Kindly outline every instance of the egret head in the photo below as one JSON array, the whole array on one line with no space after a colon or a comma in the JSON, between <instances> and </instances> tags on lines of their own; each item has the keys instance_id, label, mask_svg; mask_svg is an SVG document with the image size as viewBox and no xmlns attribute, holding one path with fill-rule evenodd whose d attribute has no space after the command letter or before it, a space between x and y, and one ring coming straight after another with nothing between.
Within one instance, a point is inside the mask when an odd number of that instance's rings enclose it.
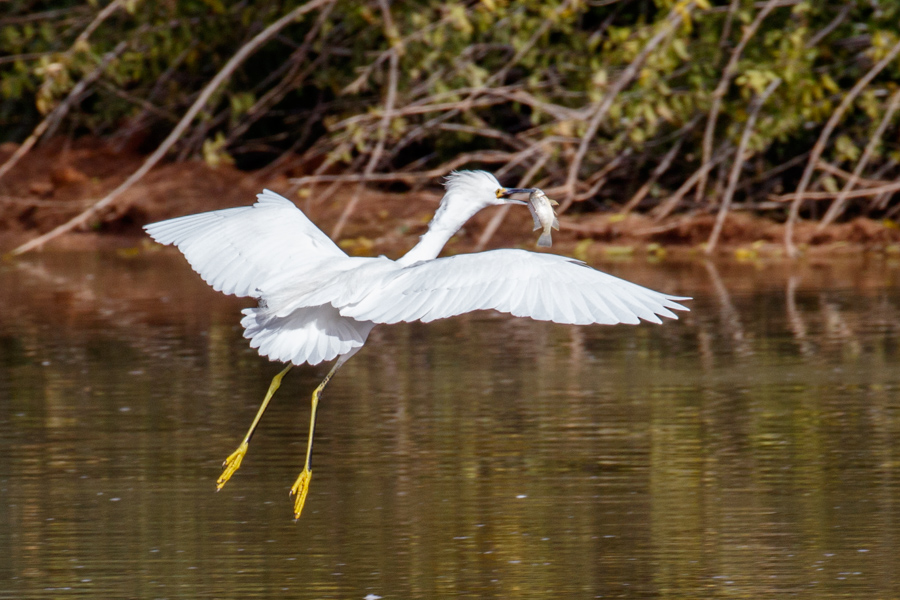
<instances>
[{"instance_id":1,"label":"egret head","mask_svg":"<svg viewBox=\"0 0 900 600\"><path fill-rule=\"evenodd\" d=\"M446 192L444 201L464 202L470 204L476 211L489 206L507 204L527 204L523 201L510 199L510 195L517 193L530 193L533 189L507 188L501 186L495 176L489 172L478 170L471 171L455 171L448 175L445 182Z\"/></svg>"}]
</instances>

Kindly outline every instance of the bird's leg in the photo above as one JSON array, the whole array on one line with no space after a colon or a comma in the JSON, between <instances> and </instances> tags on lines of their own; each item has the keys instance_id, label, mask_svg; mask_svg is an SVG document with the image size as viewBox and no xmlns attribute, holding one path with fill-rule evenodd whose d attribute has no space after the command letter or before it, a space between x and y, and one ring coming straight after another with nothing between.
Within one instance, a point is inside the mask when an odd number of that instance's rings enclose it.
<instances>
[{"instance_id":1,"label":"bird's leg","mask_svg":"<svg viewBox=\"0 0 900 600\"><path fill-rule=\"evenodd\" d=\"M225 484L239 468L248 449L249 442L253 435L256 428L272 397L280 386L282 379L293 366L289 363L286 367L273 378L267 393L260 408L257 413L246 435L236 451L229 456L222 465L226 468L217 480L217 491L222 489Z\"/></svg>"},{"instance_id":2,"label":"bird's leg","mask_svg":"<svg viewBox=\"0 0 900 600\"><path fill-rule=\"evenodd\" d=\"M317 411L320 395L332 377L349 356L342 356L315 390L312 395L311 406L311 415L309 428L308 443L305 463L302 471L291 488L290 494L295 497L294 511L295 515L295 519L299 519L306 500L312 473L311 470L311 459Z\"/></svg>"}]
</instances>

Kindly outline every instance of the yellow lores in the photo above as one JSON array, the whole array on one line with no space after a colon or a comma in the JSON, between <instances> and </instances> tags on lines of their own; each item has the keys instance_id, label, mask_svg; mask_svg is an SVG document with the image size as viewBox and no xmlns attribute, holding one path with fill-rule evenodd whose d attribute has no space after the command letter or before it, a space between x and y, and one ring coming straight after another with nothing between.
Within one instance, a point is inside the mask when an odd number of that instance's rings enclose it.
<instances>
[{"instance_id":1,"label":"yellow lores","mask_svg":"<svg viewBox=\"0 0 900 600\"><path fill-rule=\"evenodd\" d=\"M559 223L552 207L558 205L558 202L548 198L542 190L536 188L530 193L528 206L534 221L534 231L543 228L543 232L539 238L536 246L543 247L548 247L552 246L551 228L559 231Z\"/></svg>"}]
</instances>

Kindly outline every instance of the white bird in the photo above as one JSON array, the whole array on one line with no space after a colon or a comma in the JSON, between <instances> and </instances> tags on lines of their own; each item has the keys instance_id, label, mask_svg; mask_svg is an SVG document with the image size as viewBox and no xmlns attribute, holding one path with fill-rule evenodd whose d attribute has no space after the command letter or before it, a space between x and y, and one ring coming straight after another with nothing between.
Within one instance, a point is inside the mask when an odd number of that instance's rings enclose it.
<instances>
[{"instance_id":1,"label":"white bird","mask_svg":"<svg viewBox=\"0 0 900 600\"><path fill-rule=\"evenodd\" d=\"M669 296L595 270L579 260L556 255L507 249L437 258L447 241L479 210L493 205L526 203L507 198L514 193L531 193L531 189L503 188L492 174L482 171L459 171L447 176L446 192L435 215L417 245L399 259L348 256L289 200L266 189L253 206L227 209L186 216L147 225L145 229L157 243L177 246L197 273L218 292L255 298L259 306L243 310L244 335L262 356L289 364L273 380L251 427L236 451L227 458L216 488L221 489L240 466L253 433L280 381L292 366L338 360L313 393L306 462L292 489L295 519L301 515L311 479L311 456L319 396L336 371L362 347L375 324L436 320L472 311L491 309L521 317L574 325L661 322L660 316L677 319L672 310L688 310L676 302L690 298Z\"/></svg>"}]
</instances>

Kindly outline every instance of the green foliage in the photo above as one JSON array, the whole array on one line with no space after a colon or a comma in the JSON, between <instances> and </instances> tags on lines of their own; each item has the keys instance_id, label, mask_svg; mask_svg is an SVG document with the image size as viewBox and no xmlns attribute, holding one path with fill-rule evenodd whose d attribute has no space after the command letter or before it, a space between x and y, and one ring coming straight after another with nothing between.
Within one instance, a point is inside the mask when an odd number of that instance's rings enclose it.
<instances>
[{"instance_id":1,"label":"green foliage","mask_svg":"<svg viewBox=\"0 0 900 600\"><path fill-rule=\"evenodd\" d=\"M545 161L535 175L547 186L562 182L594 108L674 13L685 18L646 58L633 81L616 96L589 148L578 178L587 181L616 155L630 154L610 176L626 186L655 167L676 141L684 141L672 167L658 184L673 190L700 166L703 126L726 63L763 3L747 0L709 5L661 0L620 0L613 2L578 0L396 0L385 16L382 3L369 0L344 0L310 13L258 50L237 70L181 140L181 156L256 158L243 164L263 164L289 149L302 152L311 166L325 156L330 164L357 165L385 139L377 167L381 171L433 168L463 152L489 150L508 152L511 173L524 173L539 160ZM129 0L98 24L89 36L78 37L98 17L102 5L67 1L40 3L12 0L0 22L0 141L22 141L122 39L129 43L68 115L69 131L109 137L130 126L165 135L210 80L244 43L300 2L264 0L230 3L219 0ZM777 5L745 47L723 98L715 136L716 148L735 147L746 123L750 101L776 77L784 80L763 108L750 143L755 168L762 171L808 150L844 95L900 37L900 3L851 0L840 7L806 0ZM824 158L851 171L900 79L896 59L860 95L835 132ZM393 112L385 129L382 118L389 93L391 53L397 53L399 66ZM898 151L897 136L887 135L868 168L877 170Z\"/></svg>"}]
</instances>

